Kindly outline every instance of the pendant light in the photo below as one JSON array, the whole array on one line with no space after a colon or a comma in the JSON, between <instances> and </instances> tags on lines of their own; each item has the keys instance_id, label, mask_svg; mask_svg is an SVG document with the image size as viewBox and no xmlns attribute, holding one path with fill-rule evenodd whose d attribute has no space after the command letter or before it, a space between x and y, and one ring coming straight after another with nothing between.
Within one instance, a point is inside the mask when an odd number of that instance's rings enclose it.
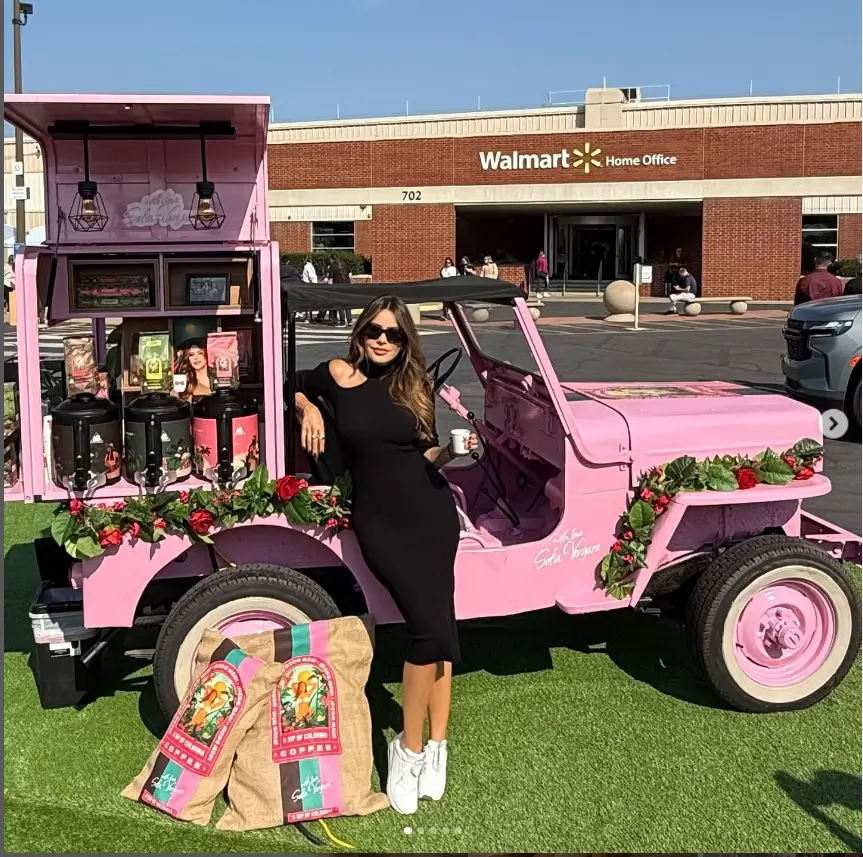
<instances>
[{"instance_id":1,"label":"pendant light","mask_svg":"<svg viewBox=\"0 0 863 857\"><path fill-rule=\"evenodd\" d=\"M215 188L215 184L207 179L206 150L205 134L201 133L201 154L202 180L196 183L196 192L193 197L189 212L189 220L195 229L220 229L226 216Z\"/></svg>"},{"instance_id":2,"label":"pendant light","mask_svg":"<svg viewBox=\"0 0 863 857\"><path fill-rule=\"evenodd\" d=\"M96 182L90 180L89 171L89 141L86 132L83 138L84 166L84 180L77 183L78 190L72 203L69 220L74 230L83 232L103 231L108 221L108 217Z\"/></svg>"}]
</instances>

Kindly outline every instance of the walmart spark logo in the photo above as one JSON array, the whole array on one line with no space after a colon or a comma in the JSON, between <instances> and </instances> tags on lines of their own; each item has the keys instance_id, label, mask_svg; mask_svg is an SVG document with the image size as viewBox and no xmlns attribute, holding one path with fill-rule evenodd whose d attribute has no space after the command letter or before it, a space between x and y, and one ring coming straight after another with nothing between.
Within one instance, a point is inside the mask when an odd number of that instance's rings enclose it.
<instances>
[{"instance_id":1,"label":"walmart spark logo","mask_svg":"<svg viewBox=\"0 0 863 857\"><path fill-rule=\"evenodd\" d=\"M578 149L573 150L576 159L573 163L574 168L582 167L585 174L589 174L591 166L600 167L602 163L597 159L602 150L598 148L591 149L590 144L585 142L583 151Z\"/></svg>"}]
</instances>

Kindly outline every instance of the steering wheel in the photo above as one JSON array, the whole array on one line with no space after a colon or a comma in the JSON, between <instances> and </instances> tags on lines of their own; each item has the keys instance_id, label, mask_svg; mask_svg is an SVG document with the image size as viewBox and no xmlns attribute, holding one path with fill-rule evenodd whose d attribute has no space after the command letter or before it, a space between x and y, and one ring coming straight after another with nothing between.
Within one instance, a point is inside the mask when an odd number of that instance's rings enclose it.
<instances>
[{"instance_id":1,"label":"steering wheel","mask_svg":"<svg viewBox=\"0 0 863 857\"><path fill-rule=\"evenodd\" d=\"M433 389L435 393L442 387L451 376L461 361L463 354L463 349L456 347L447 351L428 365L427 372L432 376L433 382ZM441 367L445 360L451 357L453 358L451 364L442 372Z\"/></svg>"}]
</instances>

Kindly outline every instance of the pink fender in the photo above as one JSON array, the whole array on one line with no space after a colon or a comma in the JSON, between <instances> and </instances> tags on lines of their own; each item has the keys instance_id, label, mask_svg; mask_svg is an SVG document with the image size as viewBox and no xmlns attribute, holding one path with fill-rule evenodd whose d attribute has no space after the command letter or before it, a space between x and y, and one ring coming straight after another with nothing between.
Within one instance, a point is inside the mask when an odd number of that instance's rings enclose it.
<instances>
[{"instance_id":1,"label":"pink fender","mask_svg":"<svg viewBox=\"0 0 863 857\"><path fill-rule=\"evenodd\" d=\"M127 542L96 559L87 560L73 569L73 585L83 589L85 626L89 628L131 627L141 598L148 584L156 577L179 577L210 573L210 567L200 546L190 544L189 538L171 535L155 545L138 541L133 544ZM346 531L326 542L319 541L313 528L294 527L286 523L275 523L269 519L254 519L249 522L215 532L212 537L217 550L228 560L238 565L250 563L269 563L297 568L345 565L361 587L369 610L380 624L400 622L401 616L388 592L373 576L366 565L353 532ZM184 563L177 560L188 550L188 558Z\"/></svg>"},{"instance_id":2,"label":"pink fender","mask_svg":"<svg viewBox=\"0 0 863 857\"><path fill-rule=\"evenodd\" d=\"M801 500L830 493L831 483L827 477L817 475L804 482L794 482L784 486L758 485L751 489L728 492L707 491L678 493L658 521L646 558L646 566L636 574L634 590L628 602L633 605L638 602L655 572L698 553L705 544L723 544L739 538L760 533L771 528L781 528L789 535L800 535Z\"/></svg>"}]
</instances>

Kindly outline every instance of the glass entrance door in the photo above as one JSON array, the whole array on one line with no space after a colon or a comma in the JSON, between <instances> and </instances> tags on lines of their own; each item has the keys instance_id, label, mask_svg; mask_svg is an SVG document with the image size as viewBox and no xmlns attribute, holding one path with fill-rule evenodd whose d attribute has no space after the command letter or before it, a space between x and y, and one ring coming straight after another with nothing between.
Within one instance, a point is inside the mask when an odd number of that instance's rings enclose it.
<instances>
[{"instance_id":1,"label":"glass entrance door","mask_svg":"<svg viewBox=\"0 0 863 857\"><path fill-rule=\"evenodd\" d=\"M573 280L592 281L609 281L620 278L628 279L632 276L633 258L633 227L629 224L618 223L607 224L570 225L568 238L569 278Z\"/></svg>"},{"instance_id":2,"label":"glass entrance door","mask_svg":"<svg viewBox=\"0 0 863 857\"><path fill-rule=\"evenodd\" d=\"M612 225L592 225L588 226L576 225L572 227L574 234L571 245L570 275L572 279L591 281L612 279L616 277L616 250L617 242L616 227Z\"/></svg>"}]
</instances>

